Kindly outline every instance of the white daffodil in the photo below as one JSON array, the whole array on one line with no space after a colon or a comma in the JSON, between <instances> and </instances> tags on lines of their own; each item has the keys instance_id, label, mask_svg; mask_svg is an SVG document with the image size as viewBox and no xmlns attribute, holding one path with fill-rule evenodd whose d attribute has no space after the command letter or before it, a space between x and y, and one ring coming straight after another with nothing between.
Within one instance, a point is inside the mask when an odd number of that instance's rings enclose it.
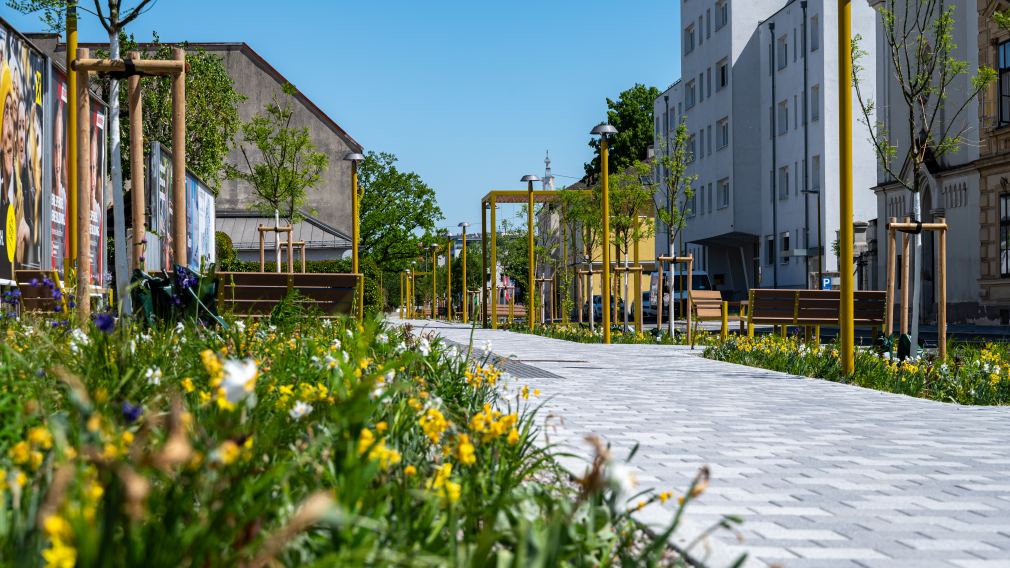
<instances>
[{"instance_id":1,"label":"white daffodil","mask_svg":"<svg viewBox=\"0 0 1010 568\"><path fill-rule=\"evenodd\" d=\"M389 340L387 335L384 333L378 333L375 338L376 342L380 345L384 345L388 343Z\"/></svg>"},{"instance_id":2,"label":"white daffodil","mask_svg":"<svg viewBox=\"0 0 1010 568\"><path fill-rule=\"evenodd\" d=\"M632 495L637 485L637 480L631 468L624 464L611 462L607 466L607 477L610 484L616 495L620 497L621 495L628 496Z\"/></svg>"},{"instance_id":3,"label":"white daffodil","mask_svg":"<svg viewBox=\"0 0 1010 568\"><path fill-rule=\"evenodd\" d=\"M312 405L309 404L303 401L297 401L289 412L290 417L295 420L299 420L310 413L313 409Z\"/></svg>"},{"instance_id":4,"label":"white daffodil","mask_svg":"<svg viewBox=\"0 0 1010 568\"><path fill-rule=\"evenodd\" d=\"M429 342L427 338L421 337L418 342L418 350L421 354L423 356L427 357L431 351L431 347Z\"/></svg>"},{"instance_id":5,"label":"white daffodil","mask_svg":"<svg viewBox=\"0 0 1010 568\"><path fill-rule=\"evenodd\" d=\"M231 359L225 361L223 365L224 376L220 386L224 391L227 401L234 404L242 400L253 391L258 373L256 362L251 359L239 360Z\"/></svg>"},{"instance_id":6,"label":"white daffodil","mask_svg":"<svg viewBox=\"0 0 1010 568\"><path fill-rule=\"evenodd\" d=\"M492 351L492 347L493 345L491 341L489 340L485 340L482 346L482 350L487 353Z\"/></svg>"},{"instance_id":7,"label":"white daffodil","mask_svg":"<svg viewBox=\"0 0 1010 568\"><path fill-rule=\"evenodd\" d=\"M177 333L184 333L185 329L184 323L180 321L175 328L174 332Z\"/></svg>"},{"instance_id":8,"label":"white daffodil","mask_svg":"<svg viewBox=\"0 0 1010 568\"><path fill-rule=\"evenodd\" d=\"M395 379L396 373L395 369L391 369L385 373L384 376L385 382L390 383Z\"/></svg>"},{"instance_id":9,"label":"white daffodil","mask_svg":"<svg viewBox=\"0 0 1010 568\"><path fill-rule=\"evenodd\" d=\"M342 344L339 338L334 338L331 345L331 349L333 350L337 350L341 348Z\"/></svg>"},{"instance_id":10,"label":"white daffodil","mask_svg":"<svg viewBox=\"0 0 1010 568\"><path fill-rule=\"evenodd\" d=\"M75 328L71 333L70 349L74 353L78 353L80 345L87 345L90 341L85 332L78 328Z\"/></svg>"},{"instance_id":11,"label":"white daffodil","mask_svg":"<svg viewBox=\"0 0 1010 568\"><path fill-rule=\"evenodd\" d=\"M245 322L242 320L238 320L234 323L236 328L240 333L245 333L246 327Z\"/></svg>"},{"instance_id":12,"label":"white daffodil","mask_svg":"<svg viewBox=\"0 0 1010 568\"><path fill-rule=\"evenodd\" d=\"M148 383L156 386L160 385L163 374L160 368L148 368L145 372L145 377Z\"/></svg>"}]
</instances>

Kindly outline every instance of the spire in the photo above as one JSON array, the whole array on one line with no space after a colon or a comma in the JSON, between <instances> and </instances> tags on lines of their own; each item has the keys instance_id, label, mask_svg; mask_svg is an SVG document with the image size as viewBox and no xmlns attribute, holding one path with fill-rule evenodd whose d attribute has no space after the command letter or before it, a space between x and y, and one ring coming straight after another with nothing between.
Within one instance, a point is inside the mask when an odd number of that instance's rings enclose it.
<instances>
[{"instance_id":1,"label":"spire","mask_svg":"<svg viewBox=\"0 0 1010 568\"><path fill-rule=\"evenodd\" d=\"M551 161L549 157L549 151L547 151L545 159L545 174L542 181L544 190L554 190L554 177L551 171Z\"/></svg>"}]
</instances>

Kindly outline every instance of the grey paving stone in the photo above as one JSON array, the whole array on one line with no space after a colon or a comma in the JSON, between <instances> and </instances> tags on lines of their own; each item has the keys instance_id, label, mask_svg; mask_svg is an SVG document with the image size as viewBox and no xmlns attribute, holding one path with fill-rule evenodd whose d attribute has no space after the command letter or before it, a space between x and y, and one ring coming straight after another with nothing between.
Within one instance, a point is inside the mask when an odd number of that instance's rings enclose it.
<instances>
[{"instance_id":1,"label":"grey paving stone","mask_svg":"<svg viewBox=\"0 0 1010 568\"><path fill-rule=\"evenodd\" d=\"M717 535L705 543L714 566L723 565L741 551L751 552L750 566L882 566L1010 567L1010 408L958 406L707 360L686 348L654 345L587 345L514 333L477 329L475 346L491 340L494 354L515 356L514 366L529 378L516 379L542 390L543 416L552 415L544 433L557 446L587 459L590 451L583 438L595 433L612 444L614 455L624 457L634 444L641 444L634 463L643 486L683 493L699 466L709 464L713 475L709 491L688 508L689 528L676 538L687 539L728 513L743 515L742 545L730 534ZM471 330L461 325L416 321L412 325L464 344ZM669 505L641 511L660 525L674 511ZM583 472L586 462L567 458L562 463L574 472Z\"/></svg>"}]
</instances>

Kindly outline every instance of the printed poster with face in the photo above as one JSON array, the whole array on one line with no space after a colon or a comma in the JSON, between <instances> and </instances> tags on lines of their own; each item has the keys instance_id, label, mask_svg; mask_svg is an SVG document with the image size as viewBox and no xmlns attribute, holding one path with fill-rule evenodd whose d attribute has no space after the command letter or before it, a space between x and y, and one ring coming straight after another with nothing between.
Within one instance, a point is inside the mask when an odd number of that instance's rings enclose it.
<instances>
[{"instance_id":1,"label":"printed poster with face","mask_svg":"<svg viewBox=\"0 0 1010 568\"><path fill-rule=\"evenodd\" d=\"M4 24L0 22L0 281L12 283L15 268L36 269L42 266L47 229L43 221L45 217L46 185L44 144L46 128L45 106L48 101L47 71L45 58L28 43Z\"/></svg>"}]
</instances>

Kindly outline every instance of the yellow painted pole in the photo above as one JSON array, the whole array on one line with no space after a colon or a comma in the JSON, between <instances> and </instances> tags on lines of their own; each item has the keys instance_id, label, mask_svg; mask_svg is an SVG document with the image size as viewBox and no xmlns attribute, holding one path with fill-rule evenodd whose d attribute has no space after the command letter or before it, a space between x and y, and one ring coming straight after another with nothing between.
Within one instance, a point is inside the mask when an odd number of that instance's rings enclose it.
<instances>
[{"instance_id":1,"label":"yellow painted pole","mask_svg":"<svg viewBox=\"0 0 1010 568\"><path fill-rule=\"evenodd\" d=\"M77 194L78 190L77 174L78 170L77 143L77 133L78 111L77 78L75 72L69 71L71 62L76 59L78 46L77 13L77 5L75 1L67 2L66 15L66 35L67 35L65 60L67 61L67 85L68 101L66 106L67 110L67 126L65 133L67 144L68 168L67 174L68 188L67 202L68 206L67 218L68 216L69 247L65 253L70 262L65 261L65 270L73 267L77 260L78 242L77 218L78 202Z\"/></svg>"},{"instance_id":2,"label":"yellow painted pole","mask_svg":"<svg viewBox=\"0 0 1010 568\"><path fill-rule=\"evenodd\" d=\"M491 322L491 329L497 329L498 325L498 303L496 241L496 197L492 194L490 202L490 229L491 247L490 270L489 293L490 296L487 307Z\"/></svg>"},{"instance_id":3,"label":"yellow painted pole","mask_svg":"<svg viewBox=\"0 0 1010 568\"><path fill-rule=\"evenodd\" d=\"M462 227L462 278L463 294L462 319L464 323L468 323L468 306L469 300L467 282L467 250L466 227L465 223Z\"/></svg>"},{"instance_id":4,"label":"yellow painted pole","mask_svg":"<svg viewBox=\"0 0 1010 568\"><path fill-rule=\"evenodd\" d=\"M840 350L842 367L844 375L851 375L854 371L854 320L853 230L852 179L852 98L851 92L852 78L851 43L851 0L838 0L839 27L838 32L839 78L839 158L840 180L839 190L840 208L840 223L839 227L840 255L839 263L841 290L841 302L839 314Z\"/></svg>"},{"instance_id":5,"label":"yellow painted pole","mask_svg":"<svg viewBox=\"0 0 1010 568\"><path fill-rule=\"evenodd\" d=\"M437 245L432 244L431 248L432 254L432 264L431 268L432 288L431 313L430 313L432 321L437 319L437 275L436 271L437 261Z\"/></svg>"},{"instance_id":6,"label":"yellow painted pole","mask_svg":"<svg viewBox=\"0 0 1010 568\"><path fill-rule=\"evenodd\" d=\"M352 188L352 273L359 274L360 211L360 201L357 166L357 160L351 160L351 166ZM356 312L359 319L363 319L364 283L364 276L360 274L356 292L356 299L357 307Z\"/></svg>"},{"instance_id":7,"label":"yellow painted pole","mask_svg":"<svg viewBox=\"0 0 1010 568\"><path fill-rule=\"evenodd\" d=\"M611 344L610 275L609 195L608 143L605 134L600 141L602 181L602 197L601 201L602 221L602 303L603 344Z\"/></svg>"},{"instance_id":8,"label":"yellow painted pole","mask_svg":"<svg viewBox=\"0 0 1010 568\"><path fill-rule=\"evenodd\" d=\"M528 260L527 313L526 315L529 329L532 331L535 327L533 315L535 290L535 273L534 238L534 218L533 211L534 207L533 186L533 181L528 181L528 237L527 241L528 249Z\"/></svg>"},{"instance_id":9,"label":"yellow painted pole","mask_svg":"<svg viewBox=\"0 0 1010 568\"><path fill-rule=\"evenodd\" d=\"M447 274L446 291L447 297L446 301L447 313L447 322L452 320L451 271L452 241L450 237L447 246Z\"/></svg>"},{"instance_id":10,"label":"yellow painted pole","mask_svg":"<svg viewBox=\"0 0 1010 568\"><path fill-rule=\"evenodd\" d=\"M634 297L636 305L635 315L634 313L635 320L636 332L643 333L643 316L642 293L641 285L642 271L634 272L635 276L634 287ZM641 267L640 260L640 253L639 240L635 238L633 252L633 257L634 265L637 269ZM632 276L629 274L629 278Z\"/></svg>"}]
</instances>

